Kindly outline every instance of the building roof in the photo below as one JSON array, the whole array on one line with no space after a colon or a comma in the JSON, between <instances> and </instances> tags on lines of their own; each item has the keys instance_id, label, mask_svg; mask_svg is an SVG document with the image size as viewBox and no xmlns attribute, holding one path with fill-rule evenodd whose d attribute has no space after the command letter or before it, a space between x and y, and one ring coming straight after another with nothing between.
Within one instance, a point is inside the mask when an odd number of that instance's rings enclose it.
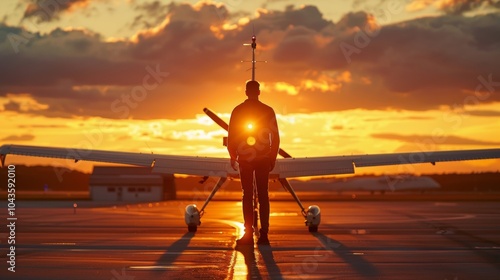
<instances>
[{"instance_id":1,"label":"building roof","mask_svg":"<svg viewBox=\"0 0 500 280\"><path fill-rule=\"evenodd\" d=\"M151 168L145 167L127 167L105 166L95 166L93 172L90 177L89 184L91 186L107 186L114 185L129 186L133 185L150 186L163 186L163 176L160 174L155 174L151 173Z\"/></svg>"}]
</instances>

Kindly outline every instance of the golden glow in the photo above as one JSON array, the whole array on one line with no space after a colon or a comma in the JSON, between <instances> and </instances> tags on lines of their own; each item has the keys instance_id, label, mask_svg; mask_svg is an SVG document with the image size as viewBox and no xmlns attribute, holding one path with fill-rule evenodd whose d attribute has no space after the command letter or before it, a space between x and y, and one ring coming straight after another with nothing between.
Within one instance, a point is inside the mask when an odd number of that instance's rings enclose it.
<instances>
[{"instance_id":1,"label":"golden glow","mask_svg":"<svg viewBox=\"0 0 500 280\"><path fill-rule=\"evenodd\" d=\"M74 85L70 87L73 89L71 90L78 91L90 91L94 90L98 91L101 95L105 95L107 91L108 91L114 88L118 88L116 87L106 85L104 86L85 85L77 86L79 85Z\"/></svg>"},{"instance_id":2,"label":"golden glow","mask_svg":"<svg viewBox=\"0 0 500 280\"><path fill-rule=\"evenodd\" d=\"M289 95L294 96L298 95L302 90L307 90L311 91L318 90L322 92L334 92L340 89L345 84L352 83L352 76L350 71L345 71L341 72L337 71L323 71L319 72L312 72L314 77L302 80L299 85L293 85L289 83L285 82L278 82L274 83L273 88L276 91L283 92Z\"/></svg>"},{"instance_id":3,"label":"golden glow","mask_svg":"<svg viewBox=\"0 0 500 280\"><path fill-rule=\"evenodd\" d=\"M254 137L250 136L247 138L247 143L250 147L251 146L255 145L256 141L256 139Z\"/></svg>"},{"instance_id":4,"label":"golden glow","mask_svg":"<svg viewBox=\"0 0 500 280\"><path fill-rule=\"evenodd\" d=\"M463 111L456 112L451 108L420 112L411 111L361 110L362 109L304 114L277 114L282 147L294 157L303 157L404 152L431 150L486 149L497 147L493 145L451 143L452 138L441 137L434 139L432 134L439 130L439 135L456 136L465 139L493 142L500 138L500 118L488 118L467 113L470 108L465 107ZM97 118L52 118L27 114L22 111L6 111L5 108L11 99L0 99L0 118L2 122L2 134L0 140L0 145L8 144L33 145L78 148L176 155L228 157L227 148L221 145L222 136L227 136L227 132L220 128L205 116L200 114L188 119L121 120ZM357 174L373 173L377 174L407 172L415 173L472 172L497 171L500 161L497 160L469 161L422 165L364 168L357 169ZM90 172L93 164L83 161L75 162L66 160L45 159L8 155L7 163L34 165L38 164L51 165ZM22 106L30 111L39 106L27 95L14 101L27 104ZM475 110L493 112L498 110L500 102L475 106ZM421 135L414 142L398 135L408 136ZM220 117L228 122L230 113L220 113ZM256 138L248 139L248 145L256 145ZM242 129L248 130L248 121ZM396 136L383 138L383 135ZM253 131L256 124L252 123Z\"/></svg>"},{"instance_id":5,"label":"golden glow","mask_svg":"<svg viewBox=\"0 0 500 280\"><path fill-rule=\"evenodd\" d=\"M170 15L166 17L165 18L162 23L149 29L141 30L132 36L131 35L130 41L136 43L140 42L140 38L146 38L151 37L163 30L164 30L166 26L170 23Z\"/></svg>"},{"instance_id":6,"label":"golden glow","mask_svg":"<svg viewBox=\"0 0 500 280\"><path fill-rule=\"evenodd\" d=\"M246 17L243 17L238 20L238 24L242 26L248 24L250 22L250 18Z\"/></svg>"},{"instance_id":7,"label":"golden glow","mask_svg":"<svg viewBox=\"0 0 500 280\"><path fill-rule=\"evenodd\" d=\"M82 1L78 2L73 2L69 8L68 11L73 12L78 10L82 8L87 6L88 5L90 1Z\"/></svg>"},{"instance_id":8,"label":"golden glow","mask_svg":"<svg viewBox=\"0 0 500 280\"><path fill-rule=\"evenodd\" d=\"M277 82L274 86L275 90L287 93L289 95L296 95L299 93L297 88L294 86L288 83L284 82Z\"/></svg>"},{"instance_id":9,"label":"golden glow","mask_svg":"<svg viewBox=\"0 0 500 280\"><path fill-rule=\"evenodd\" d=\"M352 81L352 76L350 71L343 71L340 76L340 80L338 81L341 81L345 83L351 83Z\"/></svg>"},{"instance_id":10,"label":"golden glow","mask_svg":"<svg viewBox=\"0 0 500 280\"><path fill-rule=\"evenodd\" d=\"M225 23L224 23L222 27L222 29L227 31L228 30L233 30L238 28L238 25L237 24Z\"/></svg>"},{"instance_id":11,"label":"golden glow","mask_svg":"<svg viewBox=\"0 0 500 280\"><path fill-rule=\"evenodd\" d=\"M324 81L320 81L312 80L308 79L308 80L303 81L303 87L308 90L313 90L317 89L323 92L325 92L329 90L335 91L338 87L336 84L333 84L329 85L328 82Z\"/></svg>"},{"instance_id":12,"label":"golden glow","mask_svg":"<svg viewBox=\"0 0 500 280\"><path fill-rule=\"evenodd\" d=\"M255 145L256 141L255 137L251 136L249 136L246 141L249 146L251 146ZM254 127L253 123L248 123L246 126L247 130L251 130L250 131L254 129Z\"/></svg>"},{"instance_id":13,"label":"golden glow","mask_svg":"<svg viewBox=\"0 0 500 280\"><path fill-rule=\"evenodd\" d=\"M214 35L217 39L223 39L224 37L223 32L222 34L221 28L217 26L211 25L210 28L210 30Z\"/></svg>"},{"instance_id":14,"label":"golden glow","mask_svg":"<svg viewBox=\"0 0 500 280\"><path fill-rule=\"evenodd\" d=\"M373 95L380 91L381 84L377 74L371 75L359 60L350 67L333 67L328 70L313 63L305 70L301 67L290 76L274 70L286 65L278 61L259 69L256 77L261 80L262 100L274 108L278 115L282 147L294 157L303 157L400 152L405 151L479 149L496 148L500 138L500 102L493 102L494 98L484 99L491 93L487 87L458 92L455 100L434 110L423 111L355 110L331 111L344 106L321 104L308 91L328 94L338 91L348 83L373 85ZM70 114L79 115L78 108L66 115L46 104L71 106L63 97L58 104L47 98L55 98L57 94L34 97L24 87L19 88L26 93L7 93L0 97L0 145L7 144L34 145L178 155L228 157L227 149L221 145L221 138L228 134L202 114L182 119L176 112L165 116L172 119L147 119L151 116L137 111L143 119L136 119L135 110L160 110L150 102L144 102L134 109L127 120L86 117L95 113L90 110L79 117L66 117ZM35 25L36 18L19 22L25 12L12 1L0 1L0 9L8 26L16 26L38 35L25 45L21 39L22 55L37 55L35 47L32 54L30 45L41 47L54 35L45 36L57 28L75 34L66 34L56 41L62 44L84 38L90 39L89 54L83 52L82 57L90 57L94 52L97 58L118 46L123 57L112 57L110 62L138 61L141 66L141 56L152 68L158 62L162 71L182 72L181 65L171 65L161 56L154 55L165 42L175 41L168 25L175 15L174 4L161 23L146 29L140 24L135 27L130 26L132 19L141 13L133 3L153 1L136 0L88 1L73 2L68 12L75 12L70 17L63 14L55 21ZM199 102L181 102L187 112L207 106L216 106L220 117L228 122L232 108L244 99L244 78L248 78L248 63L237 63L239 59L249 60L251 50L240 45L250 40L251 20L265 16L273 19L287 3L273 3L268 10L261 8L255 12L255 5L248 1L213 1L205 0L194 5L194 10L203 12L206 3L228 10L228 19L219 18L215 10L200 14L203 18L186 18L188 24L199 24L204 27L211 22L210 31L220 39L226 35L231 47L237 42L229 60L235 62L231 65L221 65L220 71L234 70L234 74L217 81L216 93L209 99L201 98ZM356 170L357 174L408 171L417 173L428 172L478 172L499 170L499 160L488 160L421 165L409 170L409 166L395 167L361 168ZM380 24L410 24L405 21L449 6L458 1L446 0L412 0L405 3L406 10L422 10L419 14L401 12L385 18L382 14L378 24L374 15L369 15L367 26L348 28L347 33L378 29ZM260 28L256 27L258 46L257 59L271 59L292 28ZM140 86L141 80L91 84L81 84L78 79L65 81L60 83L61 89L70 86L79 96L95 90L101 97L121 91L129 94L128 86ZM26 157L19 158L9 155L7 162L35 164L50 164L70 168L91 170L91 163ZM324 18L335 23L352 7L340 1L315 1ZM197 56L204 58L205 49L217 55L221 41L214 44L201 28L189 41L198 40ZM323 49L339 38L334 27L321 32L307 32L317 49ZM198 88L172 76L156 92L181 92L185 85L195 92ZM349 108L356 107L356 88L354 84L349 90L343 91ZM132 44L153 36L147 53ZM469 100L465 96L476 96L481 103L467 108ZM246 132L251 128L255 133L260 128L245 124L240 128ZM239 29L246 30L240 43L235 35ZM205 78L192 75L192 81L203 83ZM158 94L147 98L159 98L157 105L166 100ZM99 41L108 42L124 41L122 45L104 44ZM205 70L204 59L194 61ZM70 47L60 57L73 54ZM250 145L256 145L256 139L252 137L248 139ZM137 50L138 55L128 56L131 50ZM456 109L456 102L462 103L464 108ZM369 44L362 54L375 47ZM126 68L123 73L137 73ZM360 101L359 107L364 107L366 100ZM104 12L107 8L114 9L112 13ZM92 12L92 20L88 20L88 12ZM309 114L299 114L295 112L317 112ZM382 5L382 9L397 8ZM83 7L87 7L86 12L78 12ZM135 69L146 75L145 69ZM292 95L286 97L286 104L282 100L284 95ZM338 69L352 69L352 73ZM441 134L457 138L436 136Z\"/></svg>"},{"instance_id":15,"label":"golden glow","mask_svg":"<svg viewBox=\"0 0 500 280\"><path fill-rule=\"evenodd\" d=\"M418 11L422 10L426 8L430 5L434 3L435 3L436 6L440 6L442 1L428 0L414 0L406 6L406 10L411 12Z\"/></svg>"},{"instance_id":16,"label":"golden glow","mask_svg":"<svg viewBox=\"0 0 500 280\"><path fill-rule=\"evenodd\" d=\"M367 18L366 28L370 28L368 29L373 32L381 28L380 26L377 22L375 17L371 14L369 14Z\"/></svg>"},{"instance_id":17,"label":"golden glow","mask_svg":"<svg viewBox=\"0 0 500 280\"><path fill-rule=\"evenodd\" d=\"M126 42L128 39L124 37L108 37L103 41L110 43L122 42Z\"/></svg>"}]
</instances>

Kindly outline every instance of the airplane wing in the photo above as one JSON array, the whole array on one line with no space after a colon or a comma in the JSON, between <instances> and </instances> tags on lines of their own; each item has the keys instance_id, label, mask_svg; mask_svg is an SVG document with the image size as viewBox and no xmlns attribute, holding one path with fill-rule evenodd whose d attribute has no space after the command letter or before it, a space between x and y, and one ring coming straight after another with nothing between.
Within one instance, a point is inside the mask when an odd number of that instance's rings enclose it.
<instances>
[{"instance_id":1,"label":"airplane wing","mask_svg":"<svg viewBox=\"0 0 500 280\"><path fill-rule=\"evenodd\" d=\"M2 145L0 149L0 154L3 166L7 154L23 155L28 156L66 159L76 162L80 160L123 164L152 167L152 172L157 173L179 174L221 177L237 177L239 173L231 168L228 158L185 156L150 154L83 149L60 148L17 145ZM271 173L271 177L285 178L345 174L354 174L356 167L364 167L409 164L428 163L469 160L490 159L500 158L500 149L486 149L484 150L466 150L381 154L322 157L298 158L290 158L278 159L275 167Z\"/></svg>"},{"instance_id":2,"label":"airplane wing","mask_svg":"<svg viewBox=\"0 0 500 280\"><path fill-rule=\"evenodd\" d=\"M439 183L429 176L416 176L408 174L401 175L376 177L357 177L345 178L341 180L337 179L328 179L305 181L295 180L293 183L293 187L295 191L335 191L339 192L346 191L379 191L414 190L439 189L440 187Z\"/></svg>"},{"instance_id":3,"label":"airplane wing","mask_svg":"<svg viewBox=\"0 0 500 280\"><path fill-rule=\"evenodd\" d=\"M180 174L205 176L228 177L233 177L239 174L231 168L229 159L224 158L185 156L150 154L85 149L60 148L18 145L4 145L0 147L0 154L3 166L7 155L9 154L39 157L64 159L76 162L81 160L88 161L112 163L151 167L153 172L157 173Z\"/></svg>"},{"instance_id":4,"label":"airplane wing","mask_svg":"<svg viewBox=\"0 0 500 280\"><path fill-rule=\"evenodd\" d=\"M342 174L355 174L355 167L366 167L424 163L430 163L434 165L437 162L490 159L500 158L500 149L485 149L481 150L467 150L445 151L426 151L407 153L376 154L370 155L359 155L326 157L297 158L285 159L279 159L272 173L278 173L280 178L294 177L315 176Z\"/></svg>"}]
</instances>

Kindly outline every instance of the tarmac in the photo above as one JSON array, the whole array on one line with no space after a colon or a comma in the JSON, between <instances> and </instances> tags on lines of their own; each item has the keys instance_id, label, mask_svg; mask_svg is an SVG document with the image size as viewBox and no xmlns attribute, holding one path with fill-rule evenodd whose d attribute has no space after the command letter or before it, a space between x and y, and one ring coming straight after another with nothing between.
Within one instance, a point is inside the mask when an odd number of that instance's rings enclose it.
<instances>
[{"instance_id":1,"label":"tarmac","mask_svg":"<svg viewBox=\"0 0 500 280\"><path fill-rule=\"evenodd\" d=\"M500 271L500 202L398 201L336 201L320 201L311 203L321 206L322 222L317 233L309 233L295 201L271 201L270 246L257 246L234 250L235 241L242 233L241 203L237 201L213 201L208 206L196 233L189 233L184 222L184 207L194 201L186 200L133 204L119 204L79 202L75 210L71 201L17 201L15 216L15 272L8 271L11 249L8 241L13 232L8 227L7 202L0 202L0 220L5 224L0 234L0 279L90 279L123 280L156 279L439 279L443 280L482 279L499 279Z\"/></svg>"}]
</instances>

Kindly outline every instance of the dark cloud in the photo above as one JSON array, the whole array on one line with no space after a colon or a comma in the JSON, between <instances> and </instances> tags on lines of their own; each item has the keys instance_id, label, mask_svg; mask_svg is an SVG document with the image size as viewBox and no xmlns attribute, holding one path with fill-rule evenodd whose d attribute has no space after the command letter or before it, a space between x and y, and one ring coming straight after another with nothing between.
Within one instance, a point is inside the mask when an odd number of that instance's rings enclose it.
<instances>
[{"instance_id":1,"label":"dark cloud","mask_svg":"<svg viewBox=\"0 0 500 280\"><path fill-rule=\"evenodd\" d=\"M412 10L421 10L426 8L430 6L434 6L437 10L442 12L446 14L455 15L461 15L465 13L480 10L494 10L500 8L500 1L498 0L435 0L413 0L408 2L408 7ZM363 1L359 0L355 0L356 5L354 6L359 6ZM393 0L380 0L381 4L385 2L393 2Z\"/></svg>"},{"instance_id":2,"label":"dark cloud","mask_svg":"<svg viewBox=\"0 0 500 280\"><path fill-rule=\"evenodd\" d=\"M304 6L298 9L293 8L293 6L288 6L283 14L284 16L285 22L289 22L291 24L296 24L314 30L319 31L331 23L330 21L323 19L322 14L317 7L309 5Z\"/></svg>"},{"instance_id":3,"label":"dark cloud","mask_svg":"<svg viewBox=\"0 0 500 280\"><path fill-rule=\"evenodd\" d=\"M368 23L370 18L370 14L367 13L362 11L357 11L359 12L350 12L345 15L341 18L337 24L337 29L342 30L351 30L351 29L356 27L360 29L361 29L365 28Z\"/></svg>"},{"instance_id":4,"label":"dark cloud","mask_svg":"<svg viewBox=\"0 0 500 280\"><path fill-rule=\"evenodd\" d=\"M419 143L428 144L432 143L438 145L471 145L492 146L496 146L500 145L500 142L475 140L473 139L456 136L447 136L439 137L438 141L435 140L437 136L427 135L406 135L387 133L379 133L377 134L372 134L371 137L381 139L401 141L403 142L419 144Z\"/></svg>"},{"instance_id":5,"label":"dark cloud","mask_svg":"<svg viewBox=\"0 0 500 280\"><path fill-rule=\"evenodd\" d=\"M62 82L71 82L75 84L115 84L124 85L133 83L130 79L141 73L146 64L126 58L127 43L118 42L112 43L104 42L99 35L80 30L65 31L61 29L56 29L47 35L31 34L19 28L4 26L0 26L0 59L3 63L0 72L3 86L12 85L44 86L58 84Z\"/></svg>"},{"instance_id":6,"label":"dark cloud","mask_svg":"<svg viewBox=\"0 0 500 280\"><path fill-rule=\"evenodd\" d=\"M466 111L466 113L467 115L485 117L500 117L500 111L486 110L470 110Z\"/></svg>"},{"instance_id":7,"label":"dark cloud","mask_svg":"<svg viewBox=\"0 0 500 280\"><path fill-rule=\"evenodd\" d=\"M373 83L366 87L358 100L378 106L401 108L419 110L436 108L440 105L464 104L472 93L465 94L464 90L474 92L478 87L482 90L495 90L491 85L487 87L483 82L488 76L499 77L500 73L495 61L500 60L500 37L492 35L500 32L500 14L490 14L471 18L455 16L445 16L412 20L403 23L384 26L378 35L371 37L365 33L356 33L333 41L327 49L328 56L346 61L342 49L334 47L346 43L356 51L350 54L351 63L346 65L339 64L337 60L330 60L326 67L341 68L345 67L372 78ZM500 96L490 93L488 99L481 98L481 102L500 101ZM360 44L356 36L366 36L365 44ZM350 85L349 89L361 91L358 85ZM378 94L384 87L386 91L382 96Z\"/></svg>"},{"instance_id":8,"label":"dark cloud","mask_svg":"<svg viewBox=\"0 0 500 280\"><path fill-rule=\"evenodd\" d=\"M30 141L34 139L35 137L34 135L28 134L24 134L22 135L12 135L5 137L1 139L0 140L1 141Z\"/></svg>"},{"instance_id":9,"label":"dark cloud","mask_svg":"<svg viewBox=\"0 0 500 280\"><path fill-rule=\"evenodd\" d=\"M496 0L450 0L448 1L443 1L440 6L439 9L449 14L454 14L456 15L475 10L481 7L487 7L500 8L500 1Z\"/></svg>"},{"instance_id":10,"label":"dark cloud","mask_svg":"<svg viewBox=\"0 0 500 280\"><path fill-rule=\"evenodd\" d=\"M11 101L7 102L9 103L4 104L4 110L7 111L20 111L21 106L20 105L19 103Z\"/></svg>"},{"instance_id":11,"label":"dark cloud","mask_svg":"<svg viewBox=\"0 0 500 280\"><path fill-rule=\"evenodd\" d=\"M38 103L48 105L47 109L28 112L50 116L98 116L112 118L171 118L190 117L201 112L201 108L207 106L217 111L228 112L245 97L243 92L236 92L250 76L248 66L239 61L251 59L250 48L242 46L255 31L257 38L257 59L268 60L267 64L258 64L257 78L267 85L261 97L280 111L286 103L286 112L344 110L353 108L427 110L443 106L470 105L500 101L498 92L500 49L500 15L496 13L467 17L451 15L423 18L380 27L373 16L364 12L348 13L336 23L325 19L317 8L311 5L298 8L290 6L281 11L271 10L262 13L248 23L233 29L224 29L223 24L233 16L224 6L206 3L196 5L176 4L161 5L157 0L138 5L138 12L145 16L152 15L154 25L165 17L169 18L168 23L140 32L133 40L109 42L99 35L88 31L56 29L48 34L30 33L21 28L0 24L0 96L27 94ZM153 88L143 82L157 66L166 75ZM293 96L276 91L273 84L283 82L297 88L298 94ZM347 44L355 50L347 58L341 47Z\"/></svg>"},{"instance_id":12,"label":"dark cloud","mask_svg":"<svg viewBox=\"0 0 500 280\"><path fill-rule=\"evenodd\" d=\"M66 128L69 126L63 125L18 125L18 128Z\"/></svg>"},{"instance_id":13,"label":"dark cloud","mask_svg":"<svg viewBox=\"0 0 500 280\"><path fill-rule=\"evenodd\" d=\"M172 4L163 4L157 0L156 1L140 3L135 5L135 10L139 12L139 13L134 19L131 25L132 28L139 27L143 27L150 28L160 24L164 21L169 11Z\"/></svg>"},{"instance_id":14,"label":"dark cloud","mask_svg":"<svg viewBox=\"0 0 500 280\"><path fill-rule=\"evenodd\" d=\"M293 28L286 31L282 39L279 43L274 52L274 58L273 56L275 62L280 62L289 64L291 62L299 62L310 59L318 49L314 41L314 37L317 33L312 30L301 26L299 27Z\"/></svg>"},{"instance_id":15,"label":"dark cloud","mask_svg":"<svg viewBox=\"0 0 500 280\"><path fill-rule=\"evenodd\" d=\"M32 0L26 7L24 13L23 18L35 18L38 23L43 22L49 22L55 20L59 18L60 13L70 11L78 7L82 7L87 5L91 0Z\"/></svg>"},{"instance_id":16,"label":"dark cloud","mask_svg":"<svg viewBox=\"0 0 500 280\"><path fill-rule=\"evenodd\" d=\"M398 117L398 120L431 120L435 119L433 117L417 116L409 116L407 117ZM395 120L391 117L386 117L388 118L372 118L362 120L365 122L379 122L384 121Z\"/></svg>"}]
</instances>

